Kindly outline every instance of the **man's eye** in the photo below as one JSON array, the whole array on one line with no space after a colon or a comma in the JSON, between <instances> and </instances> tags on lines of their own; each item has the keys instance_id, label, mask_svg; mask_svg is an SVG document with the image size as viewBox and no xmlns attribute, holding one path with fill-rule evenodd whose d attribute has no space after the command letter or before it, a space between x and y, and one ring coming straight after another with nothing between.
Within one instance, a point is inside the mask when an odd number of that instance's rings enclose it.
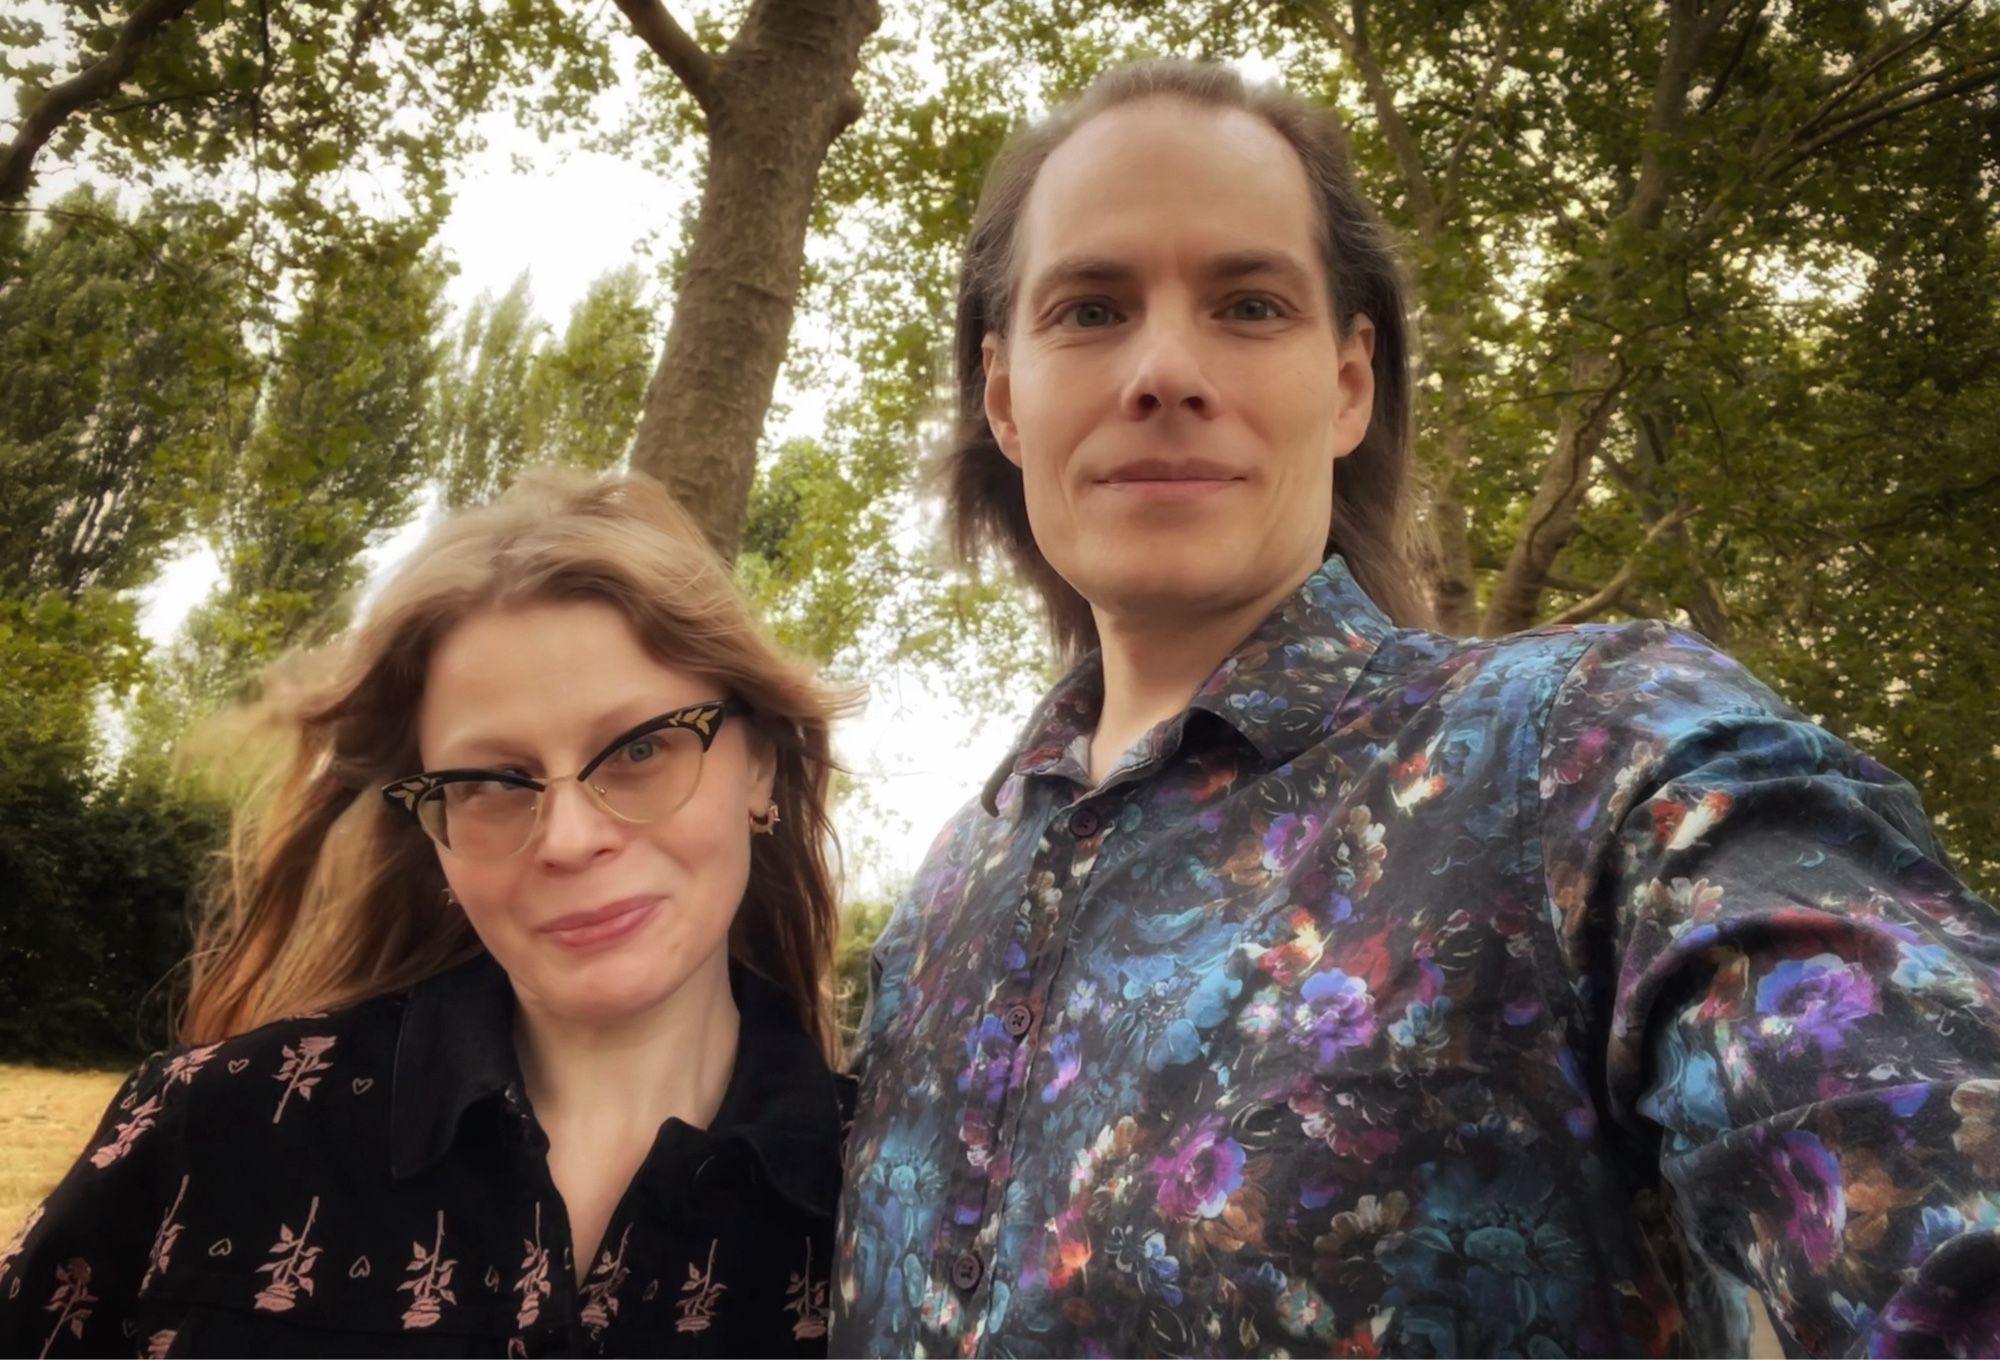
<instances>
[{"instance_id":1,"label":"man's eye","mask_svg":"<svg viewBox=\"0 0 2000 1360\"><path fill-rule=\"evenodd\" d=\"M1227 310L1229 317L1233 320L1257 322L1278 319L1282 314L1273 300L1265 297L1252 296L1238 299L1230 304Z\"/></svg>"},{"instance_id":2,"label":"man's eye","mask_svg":"<svg viewBox=\"0 0 2000 1360\"><path fill-rule=\"evenodd\" d=\"M1060 320L1074 327L1089 329L1100 328L1113 324L1117 318L1117 313L1109 304L1101 301L1084 301L1070 305L1061 315Z\"/></svg>"}]
</instances>

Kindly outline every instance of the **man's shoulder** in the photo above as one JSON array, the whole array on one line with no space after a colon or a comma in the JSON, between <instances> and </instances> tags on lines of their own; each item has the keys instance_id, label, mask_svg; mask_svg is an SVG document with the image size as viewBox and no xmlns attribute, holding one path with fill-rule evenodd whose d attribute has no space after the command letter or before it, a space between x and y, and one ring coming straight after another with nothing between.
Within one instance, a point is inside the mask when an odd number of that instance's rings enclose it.
<instances>
[{"instance_id":1,"label":"man's shoulder","mask_svg":"<svg viewBox=\"0 0 2000 1360\"><path fill-rule=\"evenodd\" d=\"M1605 624L1547 625L1495 637L1455 636L1417 630L1402 630L1385 640L1369 670L1369 683L1378 688L1429 684L1448 685L1462 693L1521 688L1533 689L1552 701L1558 692L1585 691L1603 698L1625 691L1643 693L1668 685L1726 700L1732 694L1752 696L1761 708L1774 696L1739 663L1700 634L1657 619Z\"/></svg>"}]
</instances>

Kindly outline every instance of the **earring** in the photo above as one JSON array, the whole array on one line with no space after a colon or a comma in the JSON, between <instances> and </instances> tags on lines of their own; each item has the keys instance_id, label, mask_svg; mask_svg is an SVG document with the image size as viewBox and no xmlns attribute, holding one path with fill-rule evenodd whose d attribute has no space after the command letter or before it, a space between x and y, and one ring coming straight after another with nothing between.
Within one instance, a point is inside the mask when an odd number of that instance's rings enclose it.
<instances>
[{"instance_id":1,"label":"earring","mask_svg":"<svg viewBox=\"0 0 2000 1360\"><path fill-rule=\"evenodd\" d=\"M452 908L459 908L462 904L458 901L451 887L447 886L441 890L441 895L446 905Z\"/></svg>"},{"instance_id":2,"label":"earring","mask_svg":"<svg viewBox=\"0 0 2000 1360\"><path fill-rule=\"evenodd\" d=\"M750 818L754 834L772 834L781 819L778 805L773 801L762 815L751 813Z\"/></svg>"}]
</instances>

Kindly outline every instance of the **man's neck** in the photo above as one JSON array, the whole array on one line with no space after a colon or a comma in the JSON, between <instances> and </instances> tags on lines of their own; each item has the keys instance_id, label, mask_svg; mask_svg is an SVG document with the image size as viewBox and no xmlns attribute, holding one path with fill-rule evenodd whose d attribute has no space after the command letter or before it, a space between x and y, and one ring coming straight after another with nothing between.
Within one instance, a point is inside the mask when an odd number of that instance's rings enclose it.
<instances>
[{"instance_id":1,"label":"man's neck","mask_svg":"<svg viewBox=\"0 0 2000 1360\"><path fill-rule=\"evenodd\" d=\"M718 951L664 1001L640 1014L606 1024L553 1015L524 1000L517 1014L516 1043L530 1100L544 1126L562 1126L591 1140L643 1138L647 1143L665 1120L675 1118L705 1128L718 1110L734 1066L740 1021L729 985L726 951Z\"/></svg>"},{"instance_id":2,"label":"man's neck","mask_svg":"<svg viewBox=\"0 0 2000 1360\"><path fill-rule=\"evenodd\" d=\"M1309 572L1262 595L1226 609L1170 615L1118 616L1101 609L1094 611L1101 647L1104 701L1091 743L1089 773L1093 786L1101 784L1121 757L1144 733L1183 710L1221 663L1305 580Z\"/></svg>"}]
</instances>

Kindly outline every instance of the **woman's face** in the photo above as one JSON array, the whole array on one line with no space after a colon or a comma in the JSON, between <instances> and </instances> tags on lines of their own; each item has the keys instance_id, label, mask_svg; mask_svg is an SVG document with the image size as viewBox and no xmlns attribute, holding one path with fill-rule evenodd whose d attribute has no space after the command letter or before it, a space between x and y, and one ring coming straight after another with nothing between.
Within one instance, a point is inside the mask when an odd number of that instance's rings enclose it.
<instances>
[{"instance_id":1,"label":"woman's face","mask_svg":"<svg viewBox=\"0 0 2000 1360\"><path fill-rule=\"evenodd\" d=\"M774 766L769 751L740 716L723 722L699 764L698 779L685 803L656 821L634 822L615 817L571 778L621 734L671 710L728 698L716 683L653 658L620 612L597 602L563 601L492 610L469 617L445 635L432 656L420 710L419 737L424 770L495 769L562 781L542 793L539 821L524 847L508 858L476 859L439 847L445 878L481 940L510 976L524 1006L567 1019L604 1024L660 1004L703 966L722 966L730 927L749 878L751 822L770 805ZM660 745L638 743L609 758L635 771L666 757Z\"/></svg>"}]
</instances>

